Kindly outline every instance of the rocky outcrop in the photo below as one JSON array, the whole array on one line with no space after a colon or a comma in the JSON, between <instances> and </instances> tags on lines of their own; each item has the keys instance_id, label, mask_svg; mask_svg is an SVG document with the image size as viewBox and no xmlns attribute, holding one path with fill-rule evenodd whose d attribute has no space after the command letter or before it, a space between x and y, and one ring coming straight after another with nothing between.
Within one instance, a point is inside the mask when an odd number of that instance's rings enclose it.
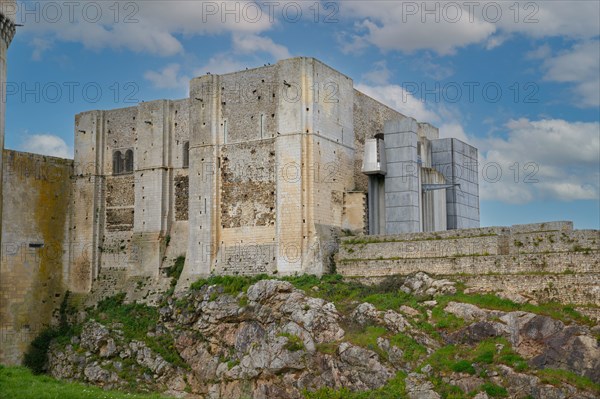
<instances>
[{"instance_id":1,"label":"rocky outcrop","mask_svg":"<svg viewBox=\"0 0 600 399\"><path fill-rule=\"evenodd\" d=\"M110 388L126 386L128 382L118 377L123 367L129 367L132 374L141 376L135 381L149 390L160 390L183 397L191 390L197 397L230 398L249 396L255 398L301 398L303 389L314 390L325 387L336 389L344 387L354 390L367 390L379 388L395 375L396 369L372 351L344 341L345 332L340 325L341 317L334 305L321 299L309 297L285 281L265 280L252 285L245 295L227 295L217 286L206 287L198 291L192 291L176 301L171 299L166 306L160 309L162 328L172 332L176 351L189 368L175 367L140 341L126 342L117 326L105 326L91 319L84 325L81 334L65 347L51 351L50 368L52 376L63 379L80 380ZM382 315L381 320L395 329L402 329L406 325L401 315L394 312ZM334 352L322 353L318 349L321 344L338 345Z\"/></svg>"},{"instance_id":2,"label":"rocky outcrop","mask_svg":"<svg viewBox=\"0 0 600 399\"><path fill-rule=\"evenodd\" d=\"M107 388L131 388L163 392L174 397L210 399L266 398L297 399L304 398L304 393L322 389L359 391L378 390L400 374L405 384L404 396L413 399L442 398L439 381L477 395L479 399L488 397L481 387L490 382L506 388L514 398L590 398L594 396L565 384L558 386L547 385L534 375L518 372L503 364L492 369L477 365L477 374L469 374L435 370L429 364L416 370L434 351L450 343L472 345L491 337L506 337L533 368L560 367L597 380L600 368L598 346L587 327L568 325L547 317L524 312L498 312L456 302L448 303L444 311L466 320L468 324L457 332L442 335L431 331L432 313L440 310L435 301L424 301L436 294L449 294L456 289L453 283L420 274L411 277L394 287L421 298L422 302L399 306L396 310L380 310L370 303L356 302L342 314L332 302L310 296L286 281L264 280L251 285L246 292L227 293L223 287L206 285L178 296L165 298L158 312L156 325L150 326L145 336L131 338L131 332L121 324L103 321L102 317L86 320L68 344L54 343L49 355L49 373L57 378L82 381ZM378 335L371 337L359 336L374 330Z\"/></svg>"},{"instance_id":3,"label":"rocky outcrop","mask_svg":"<svg viewBox=\"0 0 600 399\"><path fill-rule=\"evenodd\" d=\"M530 364L536 368L558 368L568 370L587 377L596 382L600 383L600 344L588 327L577 325L566 325L561 321L545 316L521 311L507 312L485 310L473 305L454 302L450 302L444 310L472 323L450 336L450 342L475 343L491 337L504 336L510 341L515 351L528 360Z\"/></svg>"},{"instance_id":4,"label":"rocky outcrop","mask_svg":"<svg viewBox=\"0 0 600 399\"><path fill-rule=\"evenodd\" d=\"M433 296L447 294L452 294L456 293L456 289L455 284L457 283L444 279L435 279L423 272L418 272L414 274L407 276L404 283L401 288L401 290L409 294L421 297L424 296Z\"/></svg>"}]
</instances>

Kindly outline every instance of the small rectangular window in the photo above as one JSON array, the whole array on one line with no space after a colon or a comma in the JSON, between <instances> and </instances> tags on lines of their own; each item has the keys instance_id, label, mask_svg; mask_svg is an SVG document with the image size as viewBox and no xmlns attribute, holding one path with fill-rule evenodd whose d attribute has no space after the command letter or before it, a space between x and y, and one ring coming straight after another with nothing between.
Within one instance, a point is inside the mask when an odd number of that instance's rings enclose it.
<instances>
[{"instance_id":1,"label":"small rectangular window","mask_svg":"<svg viewBox=\"0 0 600 399\"><path fill-rule=\"evenodd\" d=\"M264 136L264 114L261 114L260 117L260 138L262 139Z\"/></svg>"},{"instance_id":2,"label":"small rectangular window","mask_svg":"<svg viewBox=\"0 0 600 399\"><path fill-rule=\"evenodd\" d=\"M188 168L189 166L189 141L186 141L183 146L183 168Z\"/></svg>"}]
</instances>

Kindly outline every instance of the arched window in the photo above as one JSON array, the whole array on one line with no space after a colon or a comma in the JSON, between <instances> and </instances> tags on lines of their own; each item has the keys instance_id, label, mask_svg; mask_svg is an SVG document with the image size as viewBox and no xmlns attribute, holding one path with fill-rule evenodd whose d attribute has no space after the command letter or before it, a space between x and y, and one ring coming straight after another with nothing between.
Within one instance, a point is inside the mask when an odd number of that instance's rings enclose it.
<instances>
[{"instance_id":1,"label":"arched window","mask_svg":"<svg viewBox=\"0 0 600 399\"><path fill-rule=\"evenodd\" d=\"M185 141L183 147L183 168L188 168L189 166L189 141Z\"/></svg>"},{"instance_id":2,"label":"arched window","mask_svg":"<svg viewBox=\"0 0 600 399\"><path fill-rule=\"evenodd\" d=\"M115 151L113 154L113 175L121 174L123 172L122 169L123 164L122 161L122 155L120 151Z\"/></svg>"},{"instance_id":3,"label":"arched window","mask_svg":"<svg viewBox=\"0 0 600 399\"><path fill-rule=\"evenodd\" d=\"M132 173L134 169L134 156L133 151L130 149L126 151L125 160L125 165L124 172L127 173Z\"/></svg>"}]
</instances>

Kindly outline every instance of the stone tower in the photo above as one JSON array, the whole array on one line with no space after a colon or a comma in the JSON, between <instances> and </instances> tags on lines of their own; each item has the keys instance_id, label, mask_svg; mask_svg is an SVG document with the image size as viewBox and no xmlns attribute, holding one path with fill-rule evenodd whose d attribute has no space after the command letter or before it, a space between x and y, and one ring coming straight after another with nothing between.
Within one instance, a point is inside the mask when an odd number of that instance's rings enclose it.
<instances>
[{"instance_id":1,"label":"stone tower","mask_svg":"<svg viewBox=\"0 0 600 399\"><path fill-rule=\"evenodd\" d=\"M0 0L0 83L3 86L1 91L2 95L0 107L0 227L2 220L2 167L3 163L2 154L4 147L5 113L5 107L6 99L4 96L6 92L5 88L6 82L6 72L7 62L6 58L8 48L15 34L16 0ZM0 247L1 249L1 240Z\"/></svg>"}]
</instances>

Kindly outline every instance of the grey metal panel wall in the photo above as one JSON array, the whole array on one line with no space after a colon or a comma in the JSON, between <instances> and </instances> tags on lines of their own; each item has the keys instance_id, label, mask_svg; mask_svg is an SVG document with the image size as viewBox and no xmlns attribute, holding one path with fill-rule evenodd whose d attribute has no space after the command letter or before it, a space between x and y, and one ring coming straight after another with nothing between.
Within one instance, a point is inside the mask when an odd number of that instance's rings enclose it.
<instances>
[{"instance_id":1,"label":"grey metal panel wall","mask_svg":"<svg viewBox=\"0 0 600 399\"><path fill-rule=\"evenodd\" d=\"M448 183L458 183L460 187L451 188L447 190L447 229L473 228L480 226L479 206L478 163L478 152L476 148L454 138L431 140L432 162L432 167L443 174Z\"/></svg>"},{"instance_id":2,"label":"grey metal panel wall","mask_svg":"<svg viewBox=\"0 0 600 399\"><path fill-rule=\"evenodd\" d=\"M385 180L385 206L386 234L394 234L420 231L420 185L417 160L417 122L410 117L402 120L386 122L384 127L387 164L387 174Z\"/></svg>"}]
</instances>

